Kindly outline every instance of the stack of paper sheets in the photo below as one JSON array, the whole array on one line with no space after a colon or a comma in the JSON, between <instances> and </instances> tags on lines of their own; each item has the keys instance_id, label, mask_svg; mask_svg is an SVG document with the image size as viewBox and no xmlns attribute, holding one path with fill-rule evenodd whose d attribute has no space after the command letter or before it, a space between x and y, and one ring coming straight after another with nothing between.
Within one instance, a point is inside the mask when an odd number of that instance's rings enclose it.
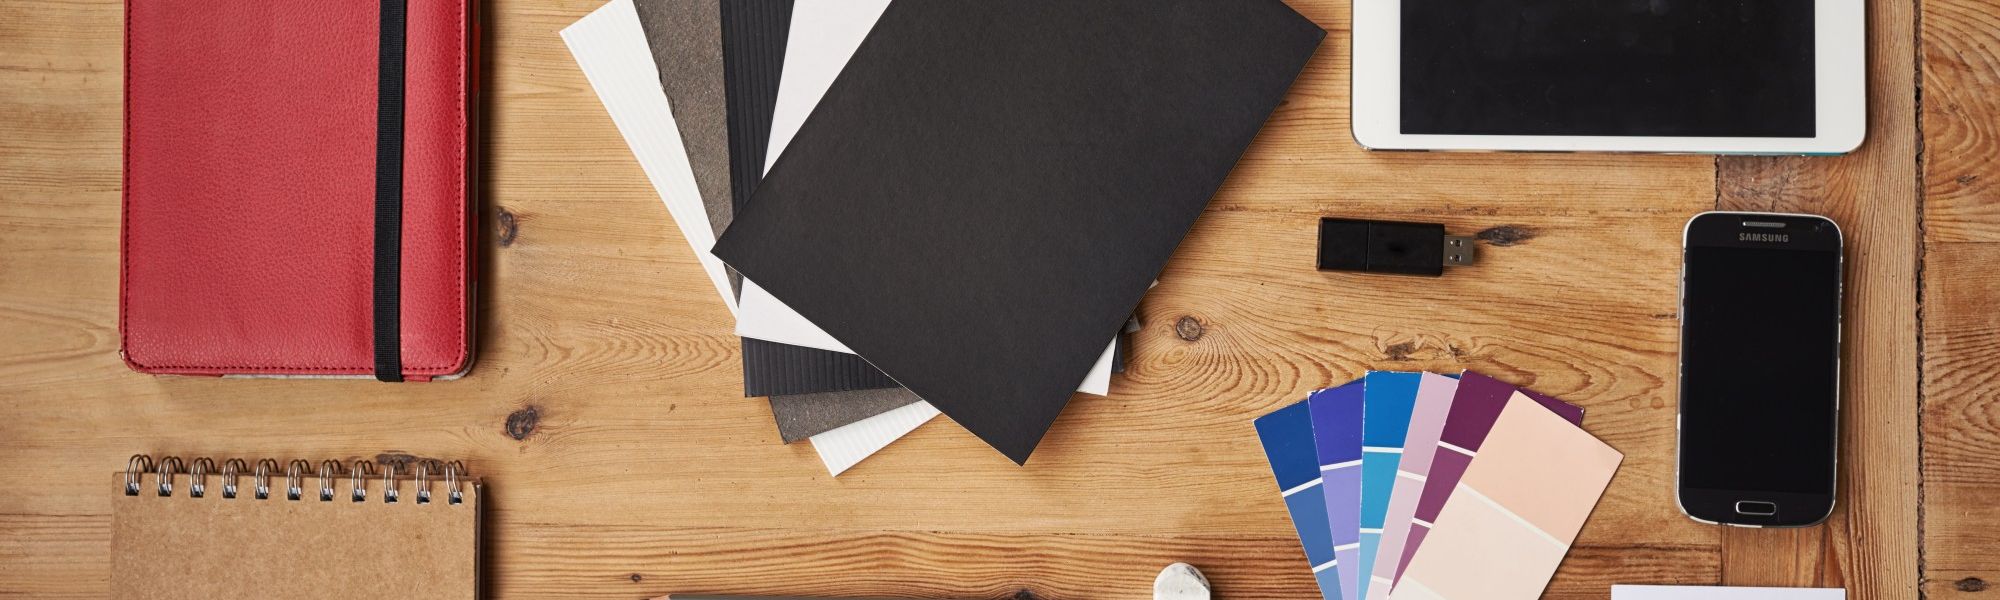
<instances>
[{"instance_id":1,"label":"stack of paper sheets","mask_svg":"<svg viewBox=\"0 0 2000 600\"><path fill-rule=\"evenodd\" d=\"M1289 28L1294 35L1283 48L1265 36L1217 37L1144 54L1191 68L1221 63L1229 55L1196 48L1196 43L1222 44L1238 51L1237 60L1275 62L1274 71L1244 76L1242 69L1222 69L1220 74L1288 85L1322 32L1274 0L1240 8L1220 5L1214 8L1243 14L1246 18L1226 24L1198 19L1160 24L1143 17L1153 12L1142 4L1091 6L1125 18L1129 23L1090 19L1071 14L1077 5L1055 2L994 5L974 2L950 8L928 3L903 4L901 13L891 10L892 0L612 0L561 32L573 56L658 193L722 301L736 318L736 334L742 337L745 396L768 396L781 437L787 443L807 438L835 476L940 414L940 409L912 391L928 380L927 398L940 401L960 422L1021 461L1048 425L1022 416L1025 412L969 398L1000 386L950 388L946 366L959 367L965 376L1003 376L987 357L1062 355L1082 359L1062 362L1081 377L1053 376L1058 386L1036 396L1038 410L1061 407L1070 391L1107 395L1112 373L1123 370L1120 335L1131 332L1133 324L1070 328L1063 339L1085 341L1083 352L1063 354L1027 339L993 342L974 336L941 334L933 338L877 346L866 358L843 343L891 329L904 331L876 315L872 325L855 325L870 311L911 295L910 288L890 289L925 276L917 270L896 273L871 287L847 284L879 270L865 258L851 258L842 268L807 268L808 278L771 266L799 260L764 248L789 243L800 236L782 232L734 236L762 240L735 244L739 257L780 281L764 281L739 274L718 258L718 241L748 224L777 232L792 215L836 200L856 204L885 195L871 190L825 199L820 188L859 181L902 189L893 175L848 177L857 169L835 169L836 177L795 167L789 178L807 182L787 187L816 196L801 209L796 194L760 192L766 173L783 180L783 157L800 139L820 148L834 142L873 142L897 153L911 147L887 127L850 134L814 132L807 125L853 62L868 63L875 73L894 72L893 64L908 53L881 49L871 58L855 59L882 22L893 40L928 48L940 44L927 37L933 29L982 26L956 18L965 10L990 10L985 25L997 32L1008 28L998 22L1012 17L1012 30L1039 36L1045 22L1097 29L1098 37L1063 37L1084 44L1109 47L1103 36L1123 34L1158 40L1157 32L1190 27L1215 29L1218 34L1250 22ZM1228 131L1227 142L1208 148L1229 161L1208 161L1224 174L1248 142L1241 129L1254 133L1284 89L1266 87L1205 95L1229 100L1242 126ZM1213 110L1183 115L1158 112L1136 113L1130 130L1107 130L1098 137L1112 141L1150 134L1145 119L1184 119L1204 123L1228 123ZM1002 143L999 153L967 143L959 156L973 159L979 173L1010 162L1007 151L1036 156L1020 139ZM823 295L862 299L860 310L850 309L816 323L779 298L825 305ZM868 119L928 114L933 117L982 102L1007 102L1003 97L973 96L970 102L915 103L894 115L871 115ZM851 210L871 214L900 213L966 200L952 193L912 193L924 208L898 204ZM967 299L1002 295L961 285L956 291L914 305L948 314ZM982 57L995 56L981 48L972 48L969 66L945 66L932 80L946 80L989 68L1012 74L1003 63L988 64ZM883 236L871 235L809 247L807 254L865 254L860 248ZM1087 114L1090 95L1043 108L1035 115ZM1115 58L1133 56L1118 52L1097 61L1074 61L1078 73L1125 68ZM1111 230L1184 233L1186 225L1136 223ZM1220 179L1186 187L1187 197L1205 201ZM1047 370L1017 369L1020 380L1052 383ZM1116 264L1101 253L1069 259L1082 265ZM1103 284L1107 291L1145 290L1122 278ZM865 92L850 92L848 106L874 107L872 103ZM862 163L861 169L897 165L894 155ZM794 204L765 210L758 221L747 208L789 202ZM1073 210L1069 222L1109 223ZM761 284L788 283L789 294L774 294ZM802 160L842 154L808 148ZM1115 318L1124 321L1138 298L1132 296ZM943 179L949 186L976 183L963 176ZM947 40L941 50L967 52L961 43ZM1039 142L1072 149L1076 144L1055 138ZM1192 74L1160 82L1200 82ZM1104 203L1117 194L1101 194L1086 201ZM950 248L931 257L934 264L950 256ZM907 97L892 91L877 91L875 97ZM1162 194L1131 193L1157 202ZM1137 282L1144 283L1159 271L1154 267ZM1001 233L999 239L1020 239L1019 233ZM1069 70L1052 75L1029 73L1028 77L1066 76ZM839 337L820 325L838 325ZM1052 88L1065 89L1060 80L1049 79ZM1045 332L1052 328L1023 327L1024 331ZM1002 127L1010 134L1034 130ZM1159 241L1178 241L1178 237L1152 236ZM816 283L803 281L814 277L831 277ZM1200 102L1204 93L1183 97ZM1125 82L1097 77L1086 81ZM995 283L1000 290L1019 288ZM944 222L959 221L947 213Z\"/></svg>"},{"instance_id":2,"label":"stack of paper sheets","mask_svg":"<svg viewBox=\"0 0 2000 600\"><path fill-rule=\"evenodd\" d=\"M827 338L749 281L741 280L709 251L762 173L764 143L736 144L754 132L768 132L769 145L780 149L812 106L815 87L820 92L839 70L839 62L867 32L867 13L879 14L887 0L845 3L846 10L828 11L833 2L806 2L805 18L792 21L792 2L697 0L613 0L561 32L571 52L691 247L724 305L736 316L744 344L745 395L768 395L784 442L811 439L826 467L836 475L935 417L938 412ZM832 61L791 70L799 79L781 91L780 70L770 57L782 56L793 23L819 48L793 55ZM790 97L781 127L774 129L769 105L780 93ZM829 11L844 19L829 22L814 17Z\"/></svg>"},{"instance_id":3,"label":"stack of paper sheets","mask_svg":"<svg viewBox=\"0 0 2000 600\"><path fill-rule=\"evenodd\" d=\"M1373 372L1351 383L1314 392L1308 398L1255 420L1255 425L1322 594L1326 600L1531 599L1539 597L1622 460L1622 455L1581 429L1581 408L1469 371L1456 377L1429 373Z\"/></svg>"}]
</instances>

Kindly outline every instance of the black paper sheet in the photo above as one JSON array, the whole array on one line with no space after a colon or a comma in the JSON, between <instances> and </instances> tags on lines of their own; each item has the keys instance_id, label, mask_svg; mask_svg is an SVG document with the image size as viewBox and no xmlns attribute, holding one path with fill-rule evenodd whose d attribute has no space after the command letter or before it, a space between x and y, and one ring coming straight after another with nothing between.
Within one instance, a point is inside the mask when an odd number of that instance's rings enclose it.
<instances>
[{"instance_id":1,"label":"black paper sheet","mask_svg":"<svg viewBox=\"0 0 2000 600\"><path fill-rule=\"evenodd\" d=\"M1082 380L1317 48L1325 32L1277 0L927 0L892 4L714 249L716 254L887 374L1015 461L1024 463Z\"/></svg>"}]
</instances>

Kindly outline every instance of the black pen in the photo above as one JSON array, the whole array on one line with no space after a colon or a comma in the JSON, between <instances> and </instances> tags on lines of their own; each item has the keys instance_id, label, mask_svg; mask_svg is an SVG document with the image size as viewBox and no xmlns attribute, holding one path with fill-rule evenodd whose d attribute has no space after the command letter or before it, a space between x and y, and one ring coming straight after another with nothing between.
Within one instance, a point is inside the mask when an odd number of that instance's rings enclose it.
<instances>
[{"instance_id":1,"label":"black pen","mask_svg":"<svg viewBox=\"0 0 2000 600\"><path fill-rule=\"evenodd\" d=\"M824 598L810 598L786 596L730 596L675 594L670 594L654 600L835 600ZM887 599L849 598L840 600L889 600Z\"/></svg>"}]
</instances>

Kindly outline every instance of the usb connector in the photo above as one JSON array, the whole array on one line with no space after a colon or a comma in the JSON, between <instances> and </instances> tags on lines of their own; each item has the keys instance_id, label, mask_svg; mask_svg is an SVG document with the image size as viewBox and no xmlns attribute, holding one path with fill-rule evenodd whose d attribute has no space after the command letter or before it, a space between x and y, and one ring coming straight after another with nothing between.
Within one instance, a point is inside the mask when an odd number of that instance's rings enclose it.
<instances>
[{"instance_id":1,"label":"usb connector","mask_svg":"<svg viewBox=\"0 0 2000 600\"><path fill-rule=\"evenodd\" d=\"M1444 225L1436 224L1323 218L1321 222L1318 257L1318 269L1413 275L1440 276L1447 266L1465 266L1477 262L1477 250L1471 237L1446 235Z\"/></svg>"}]
</instances>

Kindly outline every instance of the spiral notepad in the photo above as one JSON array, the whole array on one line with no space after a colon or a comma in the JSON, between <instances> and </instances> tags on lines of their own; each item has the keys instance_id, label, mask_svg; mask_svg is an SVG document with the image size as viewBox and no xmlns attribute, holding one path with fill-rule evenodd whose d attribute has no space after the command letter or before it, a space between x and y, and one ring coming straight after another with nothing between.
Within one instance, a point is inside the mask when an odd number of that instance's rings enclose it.
<instances>
[{"instance_id":1,"label":"spiral notepad","mask_svg":"<svg viewBox=\"0 0 2000 600\"><path fill-rule=\"evenodd\" d=\"M257 461L165 458L156 461L142 454L129 460L127 469L114 475L111 583L114 597L163 599L241 597L329 598L477 598L480 484L458 463L418 462L405 467L358 462Z\"/></svg>"}]
</instances>

